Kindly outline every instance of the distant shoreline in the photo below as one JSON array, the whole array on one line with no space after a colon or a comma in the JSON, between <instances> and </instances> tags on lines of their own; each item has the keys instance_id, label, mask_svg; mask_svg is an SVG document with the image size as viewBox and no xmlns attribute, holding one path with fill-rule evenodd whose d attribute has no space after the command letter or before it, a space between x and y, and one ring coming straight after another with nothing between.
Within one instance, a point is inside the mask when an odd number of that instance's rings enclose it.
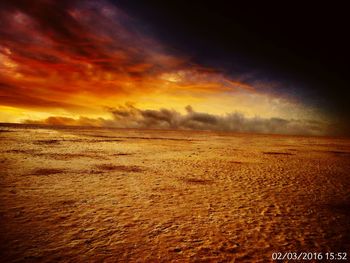
<instances>
[{"instance_id":1,"label":"distant shoreline","mask_svg":"<svg viewBox=\"0 0 350 263\"><path fill-rule=\"evenodd\" d=\"M169 132L200 133L217 134L223 136L230 136L234 135L239 136L245 136L249 135L258 136L288 137L309 138L339 139L350 139L350 136L341 136L319 135L295 135L266 133L240 132L225 131L209 130L201 130L179 129L166 129L144 128L133 128L107 127L88 126L68 125L61 125L39 124L12 123L6 123L0 122L0 127L10 127L19 128L26 129L24 128L37 129L56 129L60 130L71 129L84 129L101 130L105 129L110 130L122 130L139 131L141 130L159 132Z\"/></svg>"}]
</instances>

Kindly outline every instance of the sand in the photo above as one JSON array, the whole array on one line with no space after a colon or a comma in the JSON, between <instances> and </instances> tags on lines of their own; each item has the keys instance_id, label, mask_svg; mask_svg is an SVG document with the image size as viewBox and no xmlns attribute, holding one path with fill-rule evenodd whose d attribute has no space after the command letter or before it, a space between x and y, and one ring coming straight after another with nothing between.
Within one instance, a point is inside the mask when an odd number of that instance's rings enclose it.
<instances>
[{"instance_id":1,"label":"sand","mask_svg":"<svg viewBox=\"0 0 350 263\"><path fill-rule=\"evenodd\" d=\"M222 133L208 132L80 128L14 125L1 125L0 130L0 257L2 262L232 262L269 262L273 252L301 251L322 252L350 252L350 140L345 138L308 137Z\"/></svg>"}]
</instances>

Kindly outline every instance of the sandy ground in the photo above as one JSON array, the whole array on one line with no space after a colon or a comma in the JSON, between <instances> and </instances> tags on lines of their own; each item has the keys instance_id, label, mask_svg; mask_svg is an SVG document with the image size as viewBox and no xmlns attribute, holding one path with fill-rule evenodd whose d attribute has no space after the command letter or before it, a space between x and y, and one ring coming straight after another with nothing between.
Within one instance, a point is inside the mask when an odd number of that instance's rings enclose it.
<instances>
[{"instance_id":1,"label":"sandy ground","mask_svg":"<svg viewBox=\"0 0 350 263\"><path fill-rule=\"evenodd\" d=\"M350 252L350 139L232 134L207 132L132 130L77 128L42 128L31 126L1 125L0 130L0 257L2 262L178 262L270 262L272 252L296 251L329 252Z\"/></svg>"}]
</instances>

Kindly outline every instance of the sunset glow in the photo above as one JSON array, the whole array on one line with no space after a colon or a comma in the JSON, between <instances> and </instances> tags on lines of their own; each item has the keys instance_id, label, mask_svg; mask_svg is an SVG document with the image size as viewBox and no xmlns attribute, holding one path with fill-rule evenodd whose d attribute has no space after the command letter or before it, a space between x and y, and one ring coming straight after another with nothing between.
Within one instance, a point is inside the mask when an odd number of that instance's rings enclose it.
<instances>
[{"instance_id":1,"label":"sunset glow","mask_svg":"<svg viewBox=\"0 0 350 263\"><path fill-rule=\"evenodd\" d=\"M1 10L0 70L0 103L1 107L0 122L25 122L40 121L52 116L77 119L81 117L111 119L110 109L131 104L141 110L158 110L163 108L185 113L185 107L189 105L198 112L220 116L234 113L238 113L247 118L279 119L307 122L317 122L316 129L302 131L311 134L325 134L327 119L318 109L303 103L293 96L279 92L282 84L277 81L255 80L253 84L244 81L244 76L233 77L221 70L197 64L192 61L190 56L177 52L172 48L161 43L136 19L130 16L116 6L106 1L76 1L71 4L52 1L37 1L32 6L11 5Z\"/></svg>"}]
</instances>

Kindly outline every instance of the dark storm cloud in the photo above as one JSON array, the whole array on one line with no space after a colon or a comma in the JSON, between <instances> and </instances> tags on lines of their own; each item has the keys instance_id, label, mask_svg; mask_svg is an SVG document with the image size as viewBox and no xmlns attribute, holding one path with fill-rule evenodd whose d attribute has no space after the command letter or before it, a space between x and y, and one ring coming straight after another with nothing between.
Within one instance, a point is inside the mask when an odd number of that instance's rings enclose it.
<instances>
[{"instance_id":1,"label":"dark storm cloud","mask_svg":"<svg viewBox=\"0 0 350 263\"><path fill-rule=\"evenodd\" d=\"M279 94L286 94L320 109L345 123L350 123L350 109L349 105L350 95L348 71L350 59L348 29L348 9L345 3L321 3L275 2L257 1L253 3L246 1L161 1L138 2L123 0L118 0L118 4L132 13L143 19L153 26L162 40L192 55L195 60L203 65L210 66L224 71L233 77L253 86L261 80L273 81L277 85L272 91ZM182 18L178 19L180 13Z\"/></svg>"},{"instance_id":2,"label":"dark storm cloud","mask_svg":"<svg viewBox=\"0 0 350 263\"><path fill-rule=\"evenodd\" d=\"M172 109L147 110L143 110L130 105L107 109L112 115L112 119L97 118L97 119L81 117L80 119L76 119L63 117L51 117L42 121L32 121L28 120L24 123L35 123L55 125L68 125L91 126L106 127L156 129L201 130L249 133L281 134L296 135L324 135L328 133L328 127L323 123L315 121L301 120L289 120L278 118L263 118L257 117L249 118L238 112L222 115L217 115L204 113L195 111L191 106L187 106L185 115Z\"/></svg>"},{"instance_id":3,"label":"dark storm cloud","mask_svg":"<svg viewBox=\"0 0 350 263\"><path fill-rule=\"evenodd\" d=\"M116 69L120 62L109 52L114 48L118 48L120 56L129 56L128 64L132 65L143 60L145 56L138 50L132 50L137 40L144 41L143 39L135 39L135 34L136 30L129 21L128 17L106 1L69 1L39 0L37 1L6 1L1 4L1 27L0 31L1 39L1 43L10 48L13 52L17 52L19 57L24 57L29 59L46 61L52 63L60 61L60 55L68 56L95 64L106 69ZM130 57L130 52L139 55ZM28 45L27 49L23 49L23 45Z\"/></svg>"}]
</instances>

